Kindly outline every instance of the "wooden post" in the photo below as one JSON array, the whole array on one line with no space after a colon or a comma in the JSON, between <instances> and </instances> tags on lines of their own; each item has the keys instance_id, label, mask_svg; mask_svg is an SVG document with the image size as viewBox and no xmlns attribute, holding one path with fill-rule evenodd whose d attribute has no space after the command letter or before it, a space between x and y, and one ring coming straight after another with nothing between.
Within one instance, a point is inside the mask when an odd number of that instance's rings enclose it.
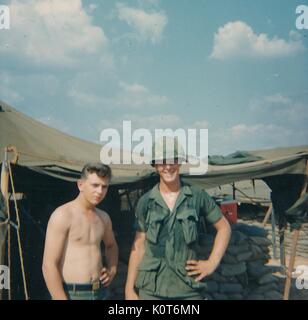
<instances>
[{"instance_id":1,"label":"wooden post","mask_svg":"<svg viewBox=\"0 0 308 320\"><path fill-rule=\"evenodd\" d=\"M271 204L273 203L271 203L267 211L263 221L262 223L264 228L272 212L273 205Z\"/></svg>"},{"instance_id":2,"label":"wooden post","mask_svg":"<svg viewBox=\"0 0 308 320\"><path fill-rule=\"evenodd\" d=\"M292 278L292 274L294 266L296 254L296 250L299 234L300 230L298 229L299 230L294 230L293 237L291 252L291 255L288 268L286 281L285 286L284 295L283 299L285 300L289 300L289 295L291 284Z\"/></svg>"}]
</instances>

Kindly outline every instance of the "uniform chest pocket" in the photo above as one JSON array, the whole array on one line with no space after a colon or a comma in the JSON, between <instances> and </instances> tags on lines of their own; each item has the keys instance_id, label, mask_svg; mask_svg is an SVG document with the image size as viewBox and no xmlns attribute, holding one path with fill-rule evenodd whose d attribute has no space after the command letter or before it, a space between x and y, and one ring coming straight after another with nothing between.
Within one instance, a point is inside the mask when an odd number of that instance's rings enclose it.
<instances>
[{"instance_id":1,"label":"uniform chest pocket","mask_svg":"<svg viewBox=\"0 0 308 320\"><path fill-rule=\"evenodd\" d=\"M184 209L183 211L178 213L177 215L177 219L180 223L182 227L184 237L186 244L190 244L198 240L198 221L199 219L197 213L195 209Z\"/></svg>"},{"instance_id":2,"label":"uniform chest pocket","mask_svg":"<svg viewBox=\"0 0 308 320\"><path fill-rule=\"evenodd\" d=\"M147 227L146 236L147 240L155 244L157 244L158 240L158 236L160 231L162 227L163 221L166 216L163 212L153 211L155 210L149 210L147 216L146 223Z\"/></svg>"}]
</instances>

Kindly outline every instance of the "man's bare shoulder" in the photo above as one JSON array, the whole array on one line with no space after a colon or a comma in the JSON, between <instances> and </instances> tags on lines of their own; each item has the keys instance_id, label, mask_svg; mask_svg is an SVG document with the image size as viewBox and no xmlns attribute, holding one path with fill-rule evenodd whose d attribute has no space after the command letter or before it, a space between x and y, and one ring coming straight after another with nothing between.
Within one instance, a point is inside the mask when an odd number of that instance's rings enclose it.
<instances>
[{"instance_id":1,"label":"man's bare shoulder","mask_svg":"<svg viewBox=\"0 0 308 320\"><path fill-rule=\"evenodd\" d=\"M61 224L64 226L62 227L69 226L72 218L72 214L74 206L74 205L73 201L72 201L62 205L55 209L53 213L51 215L49 221L49 223L56 224Z\"/></svg>"},{"instance_id":2,"label":"man's bare shoulder","mask_svg":"<svg viewBox=\"0 0 308 320\"><path fill-rule=\"evenodd\" d=\"M104 224L110 224L111 222L110 216L109 215L106 211L96 208L96 212L97 214L102 220Z\"/></svg>"}]
</instances>

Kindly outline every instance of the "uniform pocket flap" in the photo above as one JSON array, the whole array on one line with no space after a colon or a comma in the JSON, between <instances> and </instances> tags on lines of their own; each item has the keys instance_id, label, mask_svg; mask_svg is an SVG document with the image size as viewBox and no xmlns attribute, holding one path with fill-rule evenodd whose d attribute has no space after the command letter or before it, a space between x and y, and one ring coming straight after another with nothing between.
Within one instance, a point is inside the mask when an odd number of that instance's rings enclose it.
<instances>
[{"instance_id":1,"label":"uniform pocket flap","mask_svg":"<svg viewBox=\"0 0 308 320\"><path fill-rule=\"evenodd\" d=\"M143 271L153 271L158 269L161 264L161 260L157 258L149 257L145 256L143 260L138 267L138 270Z\"/></svg>"},{"instance_id":2,"label":"uniform pocket flap","mask_svg":"<svg viewBox=\"0 0 308 320\"><path fill-rule=\"evenodd\" d=\"M183 220L192 219L196 221L200 220L199 219L197 213L195 209L184 209L184 210L178 213L177 215L177 219L179 220Z\"/></svg>"},{"instance_id":3,"label":"uniform pocket flap","mask_svg":"<svg viewBox=\"0 0 308 320\"><path fill-rule=\"evenodd\" d=\"M166 213L162 211L148 211L146 222L149 223L158 222L164 220L165 216L166 218Z\"/></svg>"}]
</instances>

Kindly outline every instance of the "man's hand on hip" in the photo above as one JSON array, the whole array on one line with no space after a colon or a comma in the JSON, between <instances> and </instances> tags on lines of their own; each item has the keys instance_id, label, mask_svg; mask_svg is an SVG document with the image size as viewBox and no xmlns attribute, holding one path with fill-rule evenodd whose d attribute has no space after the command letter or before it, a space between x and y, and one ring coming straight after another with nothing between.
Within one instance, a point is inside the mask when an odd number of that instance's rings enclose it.
<instances>
[{"instance_id":1,"label":"man's hand on hip","mask_svg":"<svg viewBox=\"0 0 308 320\"><path fill-rule=\"evenodd\" d=\"M187 260L186 264L186 268L188 276L196 276L195 280L198 282L202 280L205 277L212 274L218 266L215 263L210 260Z\"/></svg>"},{"instance_id":2,"label":"man's hand on hip","mask_svg":"<svg viewBox=\"0 0 308 320\"><path fill-rule=\"evenodd\" d=\"M103 267L101 271L100 281L101 281L104 287L108 287L112 281L116 273L109 270L105 267Z\"/></svg>"}]
</instances>

